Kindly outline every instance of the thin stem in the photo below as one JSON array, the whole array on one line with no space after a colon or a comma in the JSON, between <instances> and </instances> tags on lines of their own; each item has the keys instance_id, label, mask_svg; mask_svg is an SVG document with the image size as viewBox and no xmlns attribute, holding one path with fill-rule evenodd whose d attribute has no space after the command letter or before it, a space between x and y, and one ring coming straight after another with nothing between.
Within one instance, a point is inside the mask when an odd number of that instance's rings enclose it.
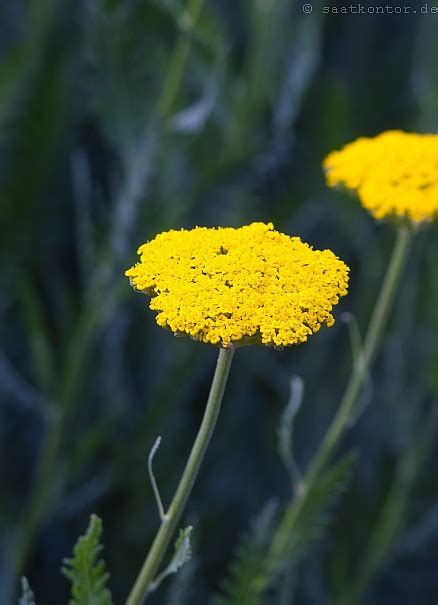
<instances>
[{"instance_id":1,"label":"thin stem","mask_svg":"<svg viewBox=\"0 0 438 605\"><path fill-rule=\"evenodd\" d=\"M126 601L126 605L140 605L144 602L171 540L197 476L216 424L234 352L234 349L220 349L216 367L203 419L181 479L171 504L162 522L136 581Z\"/></svg>"},{"instance_id":2,"label":"thin stem","mask_svg":"<svg viewBox=\"0 0 438 605\"><path fill-rule=\"evenodd\" d=\"M362 354L354 365L352 373L346 390L337 413L311 466L308 477L311 481L323 469L343 432L348 425L364 383L377 352L395 296L407 258L412 236L411 229L402 226L398 231L397 237L391 259L378 297L370 321L364 342Z\"/></svg>"},{"instance_id":3,"label":"thin stem","mask_svg":"<svg viewBox=\"0 0 438 605\"><path fill-rule=\"evenodd\" d=\"M154 457L158 450L161 443L161 436L158 436L150 452L148 459L148 472L150 481L154 494L159 514L160 520L164 522L166 515L157 483L155 477L153 470L153 461Z\"/></svg>"},{"instance_id":4,"label":"thin stem","mask_svg":"<svg viewBox=\"0 0 438 605\"><path fill-rule=\"evenodd\" d=\"M349 425L366 378L376 355L395 296L407 258L413 231L404 226L399 228L391 259L376 302L367 331L361 356L354 364L351 376L337 412L326 434L304 479L305 488L303 492L287 510L271 544L270 556L277 561L287 548L293 530L313 485L320 473L327 464L335 448L346 429Z\"/></svg>"}]
</instances>

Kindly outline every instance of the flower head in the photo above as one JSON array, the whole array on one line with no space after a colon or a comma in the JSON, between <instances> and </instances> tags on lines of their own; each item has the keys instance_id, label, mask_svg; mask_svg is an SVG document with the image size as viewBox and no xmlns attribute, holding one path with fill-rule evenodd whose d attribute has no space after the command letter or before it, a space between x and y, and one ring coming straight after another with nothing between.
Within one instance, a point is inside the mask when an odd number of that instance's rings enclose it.
<instances>
[{"instance_id":1,"label":"flower head","mask_svg":"<svg viewBox=\"0 0 438 605\"><path fill-rule=\"evenodd\" d=\"M349 268L329 250L316 251L299 239L275 231L272 224L255 223L239 228L214 228L196 227L195 229L163 232L139 248L140 262L126 272L134 288L151 296L150 308L157 312L156 323L178 334L188 335L200 341L226 347L254 342L281 347L306 341L309 335L318 331L323 324L333 325L332 307L347 293Z\"/></svg>"},{"instance_id":2,"label":"flower head","mask_svg":"<svg viewBox=\"0 0 438 605\"><path fill-rule=\"evenodd\" d=\"M341 185L356 192L363 206L377 219L394 217L404 219L414 223L419 223L432 220L438 216L438 135L409 133L395 130L384 132L373 138L359 138L338 151L331 152L324 161L327 183L330 187Z\"/></svg>"}]
</instances>

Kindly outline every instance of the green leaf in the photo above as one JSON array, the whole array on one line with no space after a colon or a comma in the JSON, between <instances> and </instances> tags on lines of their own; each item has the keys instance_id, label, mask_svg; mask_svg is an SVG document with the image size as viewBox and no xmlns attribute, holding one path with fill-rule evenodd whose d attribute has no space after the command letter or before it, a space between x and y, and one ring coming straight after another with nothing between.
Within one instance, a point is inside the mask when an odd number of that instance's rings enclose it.
<instances>
[{"instance_id":1,"label":"green leaf","mask_svg":"<svg viewBox=\"0 0 438 605\"><path fill-rule=\"evenodd\" d=\"M224 595L214 605L260 605L267 590L278 585L284 578L285 573L291 574L296 565L307 553L316 540L321 538L330 517L329 512L346 485L354 458L353 454L348 454L322 476L315 481L312 486L298 494L285 509L277 525L273 523L273 515L265 512L256 525L249 537L239 549L235 560L232 564L230 578L224 585Z\"/></svg>"},{"instance_id":2,"label":"green leaf","mask_svg":"<svg viewBox=\"0 0 438 605\"><path fill-rule=\"evenodd\" d=\"M19 599L19 605L36 605L35 601L35 597L33 592L30 587L28 581L25 577L22 577L21 580L22 593Z\"/></svg>"},{"instance_id":3,"label":"green leaf","mask_svg":"<svg viewBox=\"0 0 438 605\"><path fill-rule=\"evenodd\" d=\"M102 521L95 515L91 515L89 525L86 534L80 537L75 545L73 558L64 560L64 566L61 572L72 582L70 605L112 605L111 591L106 587L109 577L109 573L105 571L105 562L98 557L103 548L99 541L102 535Z\"/></svg>"},{"instance_id":4,"label":"green leaf","mask_svg":"<svg viewBox=\"0 0 438 605\"><path fill-rule=\"evenodd\" d=\"M29 340L32 368L36 383L39 389L46 394L51 393L54 384L55 368L53 349L50 342L49 332L41 304L35 291L27 279L23 279L19 289L24 321Z\"/></svg>"},{"instance_id":5,"label":"green leaf","mask_svg":"<svg viewBox=\"0 0 438 605\"><path fill-rule=\"evenodd\" d=\"M298 563L307 555L314 544L323 538L331 517L333 507L344 490L350 477L351 469L355 459L354 453L349 453L323 475L319 477L300 495L294 498L284 512L281 520L273 536L265 563L267 571L264 585L260 587L258 598L253 600L252 605L259 605L266 591L272 587L280 587L284 580L285 575L290 575L295 570Z\"/></svg>"},{"instance_id":6,"label":"green leaf","mask_svg":"<svg viewBox=\"0 0 438 605\"><path fill-rule=\"evenodd\" d=\"M149 587L149 592L155 591L158 587L167 576L177 573L191 558L192 551L191 550L190 535L193 529L192 525L180 530L179 536L175 543L175 549L174 554L169 564L162 573L159 574Z\"/></svg>"},{"instance_id":7,"label":"green leaf","mask_svg":"<svg viewBox=\"0 0 438 605\"><path fill-rule=\"evenodd\" d=\"M267 582L266 574L267 570L265 557L274 525L277 508L275 501L269 501L265 507L252 523L249 532L238 545L230 569L229 574L223 585L223 595L217 597L214 605L253 605L257 600L260 590L260 586L264 586Z\"/></svg>"},{"instance_id":8,"label":"green leaf","mask_svg":"<svg viewBox=\"0 0 438 605\"><path fill-rule=\"evenodd\" d=\"M299 507L299 513L286 549L283 553L279 553L278 559L270 562L270 566L274 569L282 569L285 565L301 560L307 553L314 542L322 538L325 530L331 518L331 511L336 502L345 489L351 474L351 469L355 459L355 454L351 452L346 455L322 476L316 479L313 485L301 496L293 500L284 513L284 519L298 506L300 498L304 503ZM283 530L283 524L279 525L279 531Z\"/></svg>"}]
</instances>

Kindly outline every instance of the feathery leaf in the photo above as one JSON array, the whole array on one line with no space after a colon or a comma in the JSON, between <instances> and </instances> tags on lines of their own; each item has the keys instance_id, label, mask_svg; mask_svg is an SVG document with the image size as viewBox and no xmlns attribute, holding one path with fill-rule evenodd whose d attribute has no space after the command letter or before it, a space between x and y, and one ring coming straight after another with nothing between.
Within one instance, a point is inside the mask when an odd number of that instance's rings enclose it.
<instances>
[{"instance_id":1,"label":"feathery leaf","mask_svg":"<svg viewBox=\"0 0 438 605\"><path fill-rule=\"evenodd\" d=\"M223 595L218 596L215 601L215 605L253 605L259 594L259 588L267 583L266 574L267 570L265 562L266 549L269 545L271 534L274 527L277 509L277 503L271 500L265 506L259 515L253 520L249 532L238 545L230 569L228 577L223 584Z\"/></svg>"},{"instance_id":2,"label":"feathery leaf","mask_svg":"<svg viewBox=\"0 0 438 605\"><path fill-rule=\"evenodd\" d=\"M274 526L273 514L265 511L249 537L239 549L236 558L231 567L231 576L224 586L224 596L219 597L215 605L260 605L264 594L270 588L276 585L286 572L290 574L293 568L307 553L316 540L322 537L329 518L329 511L346 484L354 458L353 454L348 454L316 481L308 490L297 495L285 509L279 522ZM289 518L293 518L293 531L286 537ZM273 547L280 542L281 548ZM265 522L259 521L265 517Z\"/></svg>"},{"instance_id":3,"label":"feathery leaf","mask_svg":"<svg viewBox=\"0 0 438 605\"><path fill-rule=\"evenodd\" d=\"M65 559L62 573L72 582L70 605L112 605L111 593L106 585L110 574L105 571L105 562L98 557L103 548L100 542L102 531L102 521L95 515L91 515L89 525L86 534L80 537L75 545L73 558Z\"/></svg>"}]
</instances>

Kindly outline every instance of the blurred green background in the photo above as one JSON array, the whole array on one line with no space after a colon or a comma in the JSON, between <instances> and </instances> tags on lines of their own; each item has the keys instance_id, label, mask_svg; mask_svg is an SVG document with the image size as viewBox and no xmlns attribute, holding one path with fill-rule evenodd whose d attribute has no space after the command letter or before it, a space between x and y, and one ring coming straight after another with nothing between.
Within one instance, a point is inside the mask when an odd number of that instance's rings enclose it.
<instances>
[{"instance_id":1,"label":"blurred green background","mask_svg":"<svg viewBox=\"0 0 438 605\"><path fill-rule=\"evenodd\" d=\"M295 0L17 0L0 2L0 333L0 604L12 603L14 568L22 567L42 605L67 603L69 585L58 570L93 511L103 518L105 551L115 603L123 603L159 523L146 470L147 455L157 435L164 437L155 466L164 501L169 502L203 412L217 350L170 334L157 327L143 297L132 292L122 272L135 261L137 246L164 229L201 225L241 225L257 220L272 221L279 230L297 235L318 248L330 247L351 266L351 291L336 313L352 312L364 330L395 237L391 226L375 224L354 199L326 189L320 163L327 152L354 138L394 127L436 133L438 125L438 14L420 14L423 3L411 1L415 15L323 15L322 5L341 7L341 3L315 0L308 15ZM438 498L436 433L430 432L430 415L438 399L438 240L436 228L418 235L384 343L364 398L365 410L341 447L359 452L352 479L331 513L329 526L299 561L292 561L278 588L266 595L266 605L336 604L362 563L385 501L396 502L383 525L391 535L386 548L378 547L363 603L378 605L438 604ZM281 352L254 346L237 352L218 428L184 518L194 525L194 558L177 579L166 583L150 603L204 605L220 590L240 536L272 497L282 504L290 499L289 479L277 453L277 419L288 400L291 376L298 375L305 381L304 401L295 425L295 454L301 469L307 466L340 399L352 361L347 326L341 320L303 345ZM427 436L431 443L424 456L419 450Z\"/></svg>"}]
</instances>

